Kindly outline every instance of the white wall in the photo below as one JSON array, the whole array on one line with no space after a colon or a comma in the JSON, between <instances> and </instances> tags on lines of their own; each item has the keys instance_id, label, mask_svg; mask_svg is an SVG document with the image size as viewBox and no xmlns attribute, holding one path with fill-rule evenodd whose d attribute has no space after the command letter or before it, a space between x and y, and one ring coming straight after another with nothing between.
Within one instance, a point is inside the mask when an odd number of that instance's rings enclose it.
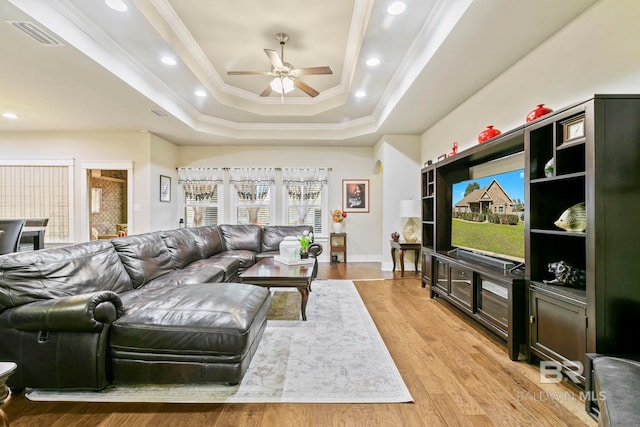
<instances>
[{"instance_id":1,"label":"white wall","mask_svg":"<svg viewBox=\"0 0 640 427\"><path fill-rule=\"evenodd\" d=\"M155 135L150 135L150 163L149 167L150 175L150 199L149 203L150 209L150 230L166 230L178 228L178 219L182 216L178 211L177 170L178 146ZM171 200L169 203L165 202L160 202L160 175L171 177Z\"/></svg>"},{"instance_id":2,"label":"white wall","mask_svg":"<svg viewBox=\"0 0 640 427\"><path fill-rule=\"evenodd\" d=\"M420 137L408 135L386 135L375 145L376 159L380 161L381 168L380 175L382 179L381 194L383 202L382 209L382 219L378 228L381 238L381 269L389 271L393 268L389 243L391 233L397 230L401 235L404 224L404 220L399 217L399 201L409 199L420 200L421 195L420 154ZM412 269L415 261L414 252L409 252L404 260L406 269Z\"/></svg>"},{"instance_id":3,"label":"white wall","mask_svg":"<svg viewBox=\"0 0 640 427\"><path fill-rule=\"evenodd\" d=\"M370 179L370 213L349 213L344 228L348 238L348 262L380 261L381 245L379 231L382 218L381 183L380 176L374 173L374 148L334 147L280 147L246 146L230 147L180 146L179 151L179 167L308 167L323 167L332 168L328 182L329 192L328 201L330 210L341 208L342 186L342 179ZM325 251L323 259L328 256L329 250L328 244L324 243ZM331 225L327 222L327 231Z\"/></svg>"},{"instance_id":4,"label":"white wall","mask_svg":"<svg viewBox=\"0 0 640 427\"><path fill-rule=\"evenodd\" d=\"M450 152L452 141L459 141L460 151L477 144L477 135L488 125L493 125L503 132L524 124L527 113L541 103L555 110L588 99L594 94L623 93L640 93L640 56L639 52L640 30L640 3L636 0L601 0L522 59L489 84L460 105L422 135L422 164L430 159L435 160L438 155Z\"/></svg>"}]
</instances>

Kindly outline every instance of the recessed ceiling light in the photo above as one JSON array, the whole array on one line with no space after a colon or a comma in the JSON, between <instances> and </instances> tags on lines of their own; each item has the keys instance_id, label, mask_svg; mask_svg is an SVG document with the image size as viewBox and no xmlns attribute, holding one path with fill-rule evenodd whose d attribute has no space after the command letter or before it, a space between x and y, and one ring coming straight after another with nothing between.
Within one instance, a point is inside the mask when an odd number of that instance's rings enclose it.
<instances>
[{"instance_id":1,"label":"recessed ceiling light","mask_svg":"<svg viewBox=\"0 0 640 427\"><path fill-rule=\"evenodd\" d=\"M373 58L369 58L366 62L366 65L371 66L376 66L380 64L380 59L375 57L371 57Z\"/></svg>"},{"instance_id":2,"label":"recessed ceiling light","mask_svg":"<svg viewBox=\"0 0 640 427\"><path fill-rule=\"evenodd\" d=\"M119 12L123 12L127 11L128 7L127 6L124 2L123 0L105 0L106 5L112 9Z\"/></svg>"},{"instance_id":3,"label":"recessed ceiling light","mask_svg":"<svg viewBox=\"0 0 640 427\"><path fill-rule=\"evenodd\" d=\"M390 4L387 10L389 14L393 15L397 15L402 13L405 11L406 7L405 3L401 1L396 1Z\"/></svg>"},{"instance_id":4,"label":"recessed ceiling light","mask_svg":"<svg viewBox=\"0 0 640 427\"><path fill-rule=\"evenodd\" d=\"M196 96L201 97L206 97L207 95L207 93L203 90L196 90L195 93Z\"/></svg>"},{"instance_id":5,"label":"recessed ceiling light","mask_svg":"<svg viewBox=\"0 0 640 427\"><path fill-rule=\"evenodd\" d=\"M6 113L3 113L3 117L4 117L8 119L16 119L19 117L16 114L8 112L4 112Z\"/></svg>"},{"instance_id":6,"label":"recessed ceiling light","mask_svg":"<svg viewBox=\"0 0 640 427\"><path fill-rule=\"evenodd\" d=\"M177 64L177 62L173 57L167 56L165 56L161 58L161 60L164 64L172 66Z\"/></svg>"},{"instance_id":7,"label":"recessed ceiling light","mask_svg":"<svg viewBox=\"0 0 640 427\"><path fill-rule=\"evenodd\" d=\"M354 96L358 98L362 98L366 96L366 92L364 91L359 91L355 93Z\"/></svg>"}]
</instances>

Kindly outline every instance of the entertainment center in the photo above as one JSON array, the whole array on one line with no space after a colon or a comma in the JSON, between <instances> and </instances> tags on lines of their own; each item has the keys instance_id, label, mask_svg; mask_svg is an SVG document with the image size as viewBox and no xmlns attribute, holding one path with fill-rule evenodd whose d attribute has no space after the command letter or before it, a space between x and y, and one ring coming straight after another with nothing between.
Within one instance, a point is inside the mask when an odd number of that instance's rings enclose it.
<instances>
[{"instance_id":1,"label":"entertainment center","mask_svg":"<svg viewBox=\"0 0 640 427\"><path fill-rule=\"evenodd\" d=\"M640 354L640 341L633 336L640 326L640 232L636 210L640 205L640 95L595 95L591 99L557 110L422 169L422 287L429 286L431 297L441 298L506 340L510 359L517 360L521 350L528 362L539 359L557 362L569 377L584 383L585 353ZM524 218L524 266L501 254L487 254L473 249L469 252L452 244L452 225L454 221L454 184L478 177L477 171L510 162L524 168L524 209L519 216ZM586 204L586 225L583 231L566 231L555 224L561 216L573 221L576 215L564 213L578 203ZM563 261L585 278L579 285L567 286L549 271L550 264ZM487 192L482 199L489 203L491 196ZM479 204L482 210L491 204ZM495 206L491 212L503 212Z\"/></svg>"}]
</instances>

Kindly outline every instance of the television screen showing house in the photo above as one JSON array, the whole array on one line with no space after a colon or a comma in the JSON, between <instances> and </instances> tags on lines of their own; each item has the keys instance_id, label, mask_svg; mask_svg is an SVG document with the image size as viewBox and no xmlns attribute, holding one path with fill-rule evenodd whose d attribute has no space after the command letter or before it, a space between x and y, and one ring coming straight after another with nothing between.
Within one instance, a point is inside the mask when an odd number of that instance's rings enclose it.
<instances>
[{"instance_id":1,"label":"television screen showing house","mask_svg":"<svg viewBox=\"0 0 640 427\"><path fill-rule=\"evenodd\" d=\"M452 246L463 248L490 255L524 262L524 169L464 181L454 184L452 190Z\"/></svg>"}]
</instances>

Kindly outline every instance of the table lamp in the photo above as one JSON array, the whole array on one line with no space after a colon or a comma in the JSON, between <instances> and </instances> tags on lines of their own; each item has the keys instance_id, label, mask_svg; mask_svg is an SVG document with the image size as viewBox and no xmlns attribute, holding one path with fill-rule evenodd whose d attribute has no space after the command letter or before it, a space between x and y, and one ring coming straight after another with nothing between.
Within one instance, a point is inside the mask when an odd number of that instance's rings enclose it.
<instances>
[{"instance_id":1,"label":"table lamp","mask_svg":"<svg viewBox=\"0 0 640 427\"><path fill-rule=\"evenodd\" d=\"M421 218L421 208L419 200L401 200L399 207L400 218L406 218L406 222L403 231L403 236L406 242L415 243L418 239L418 226L414 220L414 218Z\"/></svg>"}]
</instances>

